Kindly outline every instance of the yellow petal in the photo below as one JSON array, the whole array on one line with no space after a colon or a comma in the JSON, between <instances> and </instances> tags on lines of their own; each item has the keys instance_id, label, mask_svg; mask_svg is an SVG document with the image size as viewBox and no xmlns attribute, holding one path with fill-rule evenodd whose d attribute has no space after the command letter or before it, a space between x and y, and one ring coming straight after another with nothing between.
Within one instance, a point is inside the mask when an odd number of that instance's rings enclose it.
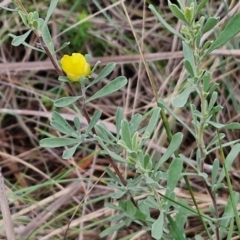
<instances>
[{"instance_id":1,"label":"yellow petal","mask_svg":"<svg viewBox=\"0 0 240 240\"><path fill-rule=\"evenodd\" d=\"M62 68L63 70L67 75L69 79L70 80L75 82L80 80L80 77L88 77L91 71L90 65L87 62L85 58L82 54L78 53L73 53L72 56L66 55L63 56L60 62L61 62Z\"/></svg>"}]
</instances>

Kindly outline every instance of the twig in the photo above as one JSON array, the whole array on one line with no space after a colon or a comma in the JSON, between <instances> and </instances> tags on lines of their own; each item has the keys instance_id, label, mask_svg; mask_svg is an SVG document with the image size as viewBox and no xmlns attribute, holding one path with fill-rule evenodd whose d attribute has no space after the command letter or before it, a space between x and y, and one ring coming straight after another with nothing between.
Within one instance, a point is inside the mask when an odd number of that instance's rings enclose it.
<instances>
[{"instance_id":1,"label":"twig","mask_svg":"<svg viewBox=\"0 0 240 240\"><path fill-rule=\"evenodd\" d=\"M5 188L4 180L2 175L1 168L0 169L0 206L3 218L4 224L6 231L7 240L15 240L15 234L13 226L13 224L9 207L8 202L6 195Z\"/></svg>"}]
</instances>

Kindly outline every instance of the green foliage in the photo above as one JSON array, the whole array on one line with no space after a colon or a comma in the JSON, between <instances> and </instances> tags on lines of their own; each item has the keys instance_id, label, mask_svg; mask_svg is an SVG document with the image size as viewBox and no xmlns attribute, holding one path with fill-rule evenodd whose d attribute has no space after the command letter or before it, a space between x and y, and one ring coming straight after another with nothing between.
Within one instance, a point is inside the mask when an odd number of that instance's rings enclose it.
<instances>
[{"instance_id":1,"label":"green foliage","mask_svg":"<svg viewBox=\"0 0 240 240\"><path fill-rule=\"evenodd\" d=\"M218 83L211 83L212 77L211 72L203 67L202 61L213 51L223 45L240 31L240 14L238 13L230 19L215 41L208 41L201 45L202 36L216 26L219 22L219 18L199 16L203 7L207 4L207 0L202 0L198 5L196 0L189 0L186 5L184 0L179 0L177 5L168 0L168 5L170 10L176 18L181 20L184 24L179 32L172 27L167 22L151 4L149 8L162 25L171 33L175 35L182 41L183 57L183 65L185 69L185 81L184 90L177 95L172 101L172 106L156 96L156 105L144 115L136 113L129 120L125 117L123 109L119 107L115 115L115 129L111 130L101 121L102 113L99 109L90 116L86 107L90 102L118 91L127 85L127 80L126 76L119 76L112 80L110 75L116 67L116 63L109 63L97 74L98 62L93 68L91 73L97 75L94 79L82 78L79 84L82 93L75 97L72 84L61 72L57 59L56 52L68 46L69 42L64 43L59 49L55 50L48 26L48 22L58 2L57 0L51 0L45 19L41 18L38 12L34 11L27 14L20 7L17 11L21 19L28 31L19 37L11 34L13 46L27 45L26 40L32 31L40 41L43 49L49 57L59 75L59 80L67 84L73 96L59 98L54 103L54 107L64 107L76 104L89 125L82 129L80 119L76 116L72 122L66 120L62 115L55 111L52 114L51 127L60 133L58 137L47 133L48 138L40 140L40 146L47 148L64 147L62 159L71 159L82 144L87 143L98 145L97 153L109 160L114 170L106 167L106 172L111 180L107 185L114 190L112 198L116 204L109 203L105 205L119 213L111 219L112 224L99 235L104 237L132 224L137 224L155 239L185 239L184 226L189 215L194 216L198 215L208 239L213 239L211 232L214 232L219 240L226 237L231 238L235 229L240 236L240 221L237 206L239 199L239 193L233 191L229 173L240 151L240 139L222 144L226 134L220 131L227 130L240 130L240 123L232 122L227 124L218 122L217 117L222 108L218 103L219 95L217 91ZM212 206L209 207L210 213L202 212L199 208L192 187L189 183L188 176L194 176L205 186L212 200ZM190 133L196 146L191 152L191 156L180 155L182 142L184 137L182 132L173 132L168 119L166 113L178 122L180 126ZM166 130L168 140L163 154L155 159L146 147L154 135L158 136ZM225 183L229 191L228 202L220 218L217 204L218 190L225 187ZM176 189L184 179L192 203L196 210L189 206L186 201L177 198ZM85 21L76 32L79 42L88 40L87 32L91 25ZM213 163L211 172L205 172L204 165L205 161L214 150L219 150L220 156L216 157ZM111 80L91 96L87 96L86 90L94 86L105 78ZM132 178L125 179L116 163L123 164L129 169L133 169L135 174ZM183 121L173 108L183 108L191 114L190 124ZM190 93L194 93L199 97L200 105L196 105L189 99ZM207 132L211 127L217 135L206 138ZM83 10L80 14L80 20L87 18L87 14ZM159 213L157 216L152 217L150 213L153 209ZM226 147L231 148L225 158ZM203 239L198 234L195 239ZM158 126L162 126L161 130L156 130ZM90 55L85 55L88 62ZM195 158L193 162L190 158ZM229 233L225 230L229 228ZM191 171L187 171L189 167Z\"/></svg>"}]
</instances>

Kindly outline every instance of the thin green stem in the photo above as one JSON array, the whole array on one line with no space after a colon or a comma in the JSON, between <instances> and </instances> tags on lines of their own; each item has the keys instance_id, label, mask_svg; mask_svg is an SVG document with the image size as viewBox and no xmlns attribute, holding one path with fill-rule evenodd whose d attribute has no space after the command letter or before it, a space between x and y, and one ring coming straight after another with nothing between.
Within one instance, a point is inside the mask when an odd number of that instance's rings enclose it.
<instances>
[{"instance_id":1,"label":"thin green stem","mask_svg":"<svg viewBox=\"0 0 240 240\"><path fill-rule=\"evenodd\" d=\"M220 162L222 162L225 173L227 183L229 191L230 197L231 202L235 218L236 223L237 225L238 231L239 237L240 235L240 221L238 212L237 207L237 205L234 200L234 193L231 182L230 178L229 173L226 166L226 160L225 155L223 150L221 141L220 136L218 128L217 130L218 140L220 148L220 153L222 161Z\"/></svg>"}]
</instances>

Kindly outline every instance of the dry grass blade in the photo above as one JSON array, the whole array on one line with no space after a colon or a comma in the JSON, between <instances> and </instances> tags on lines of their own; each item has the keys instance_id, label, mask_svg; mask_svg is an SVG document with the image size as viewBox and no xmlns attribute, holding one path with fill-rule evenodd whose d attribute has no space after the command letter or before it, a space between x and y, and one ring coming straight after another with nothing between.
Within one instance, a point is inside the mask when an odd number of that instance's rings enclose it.
<instances>
[{"instance_id":1,"label":"dry grass blade","mask_svg":"<svg viewBox=\"0 0 240 240\"><path fill-rule=\"evenodd\" d=\"M5 188L4 180L2 174L1 167L0 169L0 203L3 220L4 222L7 239L8 240L15 240L15 234L13 224L7 198Z\"/></svg>"}]
</instances>

